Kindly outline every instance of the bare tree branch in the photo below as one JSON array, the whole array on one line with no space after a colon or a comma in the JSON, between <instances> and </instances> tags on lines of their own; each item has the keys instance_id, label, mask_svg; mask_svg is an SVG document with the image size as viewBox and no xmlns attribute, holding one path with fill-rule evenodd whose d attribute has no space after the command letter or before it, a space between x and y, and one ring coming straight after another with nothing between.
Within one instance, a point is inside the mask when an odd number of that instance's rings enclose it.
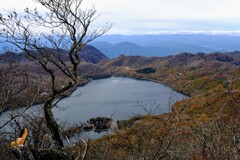
<instances>
[{"instance_id":1,"label":"bare tree branch","mask_svg":"<svg viewBox=\"0 0 240 160\"><path fill-rule=\"evenodd\" d=\"M44 104L44 114L46 123L52 134L54 140L58 142L61 147L63 147L63 143L60 136L59 127L55 119L54 118L51 109L58 103L54 103L54 99L58 97L63 97L64 93L73 87L77 85L77 81L78 77L77 72L77 68L81 61L79 53L87 44L108 31L111 27L111 25L107 24L103 27L98 29L93 29L92 24L97 17L95 8L86 9L82 9L82 0L35 0L35 2L39 3L49 11L44 14L40 14L37 9L38 8L32 9L26 8L23 16L14 11L8 13L6 17L1 16L0 23L1 26L0 31L1 35L6 39L5 41L15 45L18 49L22 50L29 59L37 62L51 78L51 87L50 92ZM59 75L66 77L66 82L61 86L59 86ZM40 32L41 29L45 32ZM67 52L63 52L64 49Z\"/></svg>"}]
</instances>

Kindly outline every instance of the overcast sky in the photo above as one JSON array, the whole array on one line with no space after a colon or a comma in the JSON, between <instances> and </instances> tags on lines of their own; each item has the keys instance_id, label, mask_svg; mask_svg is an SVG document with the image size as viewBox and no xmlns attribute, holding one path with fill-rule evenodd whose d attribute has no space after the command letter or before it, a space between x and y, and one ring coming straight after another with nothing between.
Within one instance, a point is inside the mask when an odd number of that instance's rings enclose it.
<instances>
[{"instance_id":1,"label":"overcast sky","mask_svg":"<svg viewBox=\"0 0 240 160\"><path fill-rule=\"evenodd\" d=\"M102 14L98 21L103 22L108 21L114 24L114 26L108 34L153 34L167 32L178 32L182 31L202 32L240 32L240 0L85 0L85 2L88 6L95 5L97 12ZM30 7L38 6L32 0L0 0L1 8L7 10L15 9L19 11L27 6Z\"/></svg>"}]
</instances>

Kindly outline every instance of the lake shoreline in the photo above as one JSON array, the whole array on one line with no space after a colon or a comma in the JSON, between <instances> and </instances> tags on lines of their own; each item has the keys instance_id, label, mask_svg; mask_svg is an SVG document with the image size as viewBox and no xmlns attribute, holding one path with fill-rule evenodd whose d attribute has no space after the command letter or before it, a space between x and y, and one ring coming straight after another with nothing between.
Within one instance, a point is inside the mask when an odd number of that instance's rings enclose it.
<instances>
[{"instance_id":1,"label":"lake shoreline","mask_svg":"<svg viewBox=\"0 0 240 160\"><path fill-rule=\"evenodd\" d=\"M168 100L172 93L173 92L174 100L171 104L171 106L179 100L187 98L185 95L174 91L169 87L159 83L147 80L131 78L127 77L117 77L113 75L112 77L108 78L93 80L89 79L87 85L82 86L78 87L67 97L60 101L59 105L58 103L59 109L55 108L52 110L55 118L57 119L59 124L62 124L59 122L67 122L71 128L75 124L84 124L92 118L99 117L111 117L111 120L115 122L124 120L128 120L137 115L145 115L149 113L146 111L151 111L151 114L160 114L167 113L171 110L169 110ZM32 106L28 112L32 112L36 107L42 107L42 104L36 106ZM79 97L77 95L81 92L83 92L83 95ZM155 107L160 107L156 110L152 111ZM145 105L145 108L142 107L141 104ZM8 113L4 114L7 115Z\"/></svg>"}]
</instances>

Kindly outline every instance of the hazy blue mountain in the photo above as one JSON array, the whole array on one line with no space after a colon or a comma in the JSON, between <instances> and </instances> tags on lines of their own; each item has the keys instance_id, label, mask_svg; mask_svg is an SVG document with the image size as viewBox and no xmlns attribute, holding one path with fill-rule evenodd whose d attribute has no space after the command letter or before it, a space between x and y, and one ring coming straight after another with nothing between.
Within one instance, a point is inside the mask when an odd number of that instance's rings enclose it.
<instances>
[{"instance_id":1,"label":"hazy blue mountain","mask_svg":"<svg viewBox=\"0 0 240 160\"><path fill-rule=\"evenodd\" d=\"M217 49L233 49L237 48L240 49L240 35L215 35L195 34L161 34L159 35L106 35L102 36L95 40L95 42L102 41L103 41L114 44L124 42L130 42L144 47L155 46L161 46L162 43L166 42L170 43L171 42L177 42L194 45L207 47Z\"/></svg>"},{"instance_id":2,"label":"hazy blue mountain","mask_svg":"<svg viewBox=\"0 0 240 160\"><path fill-rule=\"evenodd\" d=\"M104 53L109 57L116 57L121 54L128 55L154 56L159 56L174 55L181 52L190 52L194 53L201 52L209 53L212 52L229 52L237 50L240 50L240 35L215 35L193 34L171 34L167 35L163 34L164 35L108 35L100 37L91 44Z\"/></svg>"},{"instance_id":3,"label":"hazy blue mountain","mask_svg":"<svg viewBox=\"0 0 240 160\"><path fill-rule=\"evenodd\" d=\"M201 52L205 52L207 53L212 52L215 50L208 47L199 46L190 44L186 44L178 42L165 42L158 46L155 46L143 47L139 45L133 43L127 42L123 42L115 44L113 44L106 42L93 42L91 44L105 54L110 58L114 58L119 56L120 55L127 55L132 56L136 55L143 56L164 56L176 54L182 52L194 52L192 53Z\"/></svg>"},{"instance_id":4,"label":"hazy blue mountain","mask_svg":"<svg viewBox=\"0 0 240 160\"><path fill-rule=\"evenodd\" d=\"M97 42L90 44L92 45L108 56L108 57L113 58L117 57L120 55L134 55L149 56L153 56L159 53L159 49L158 48L150 47L144 47L137 45L133 43L127 42L122 42L117 44L113 44L105 42Z\"/></svg>"}]
</instances>

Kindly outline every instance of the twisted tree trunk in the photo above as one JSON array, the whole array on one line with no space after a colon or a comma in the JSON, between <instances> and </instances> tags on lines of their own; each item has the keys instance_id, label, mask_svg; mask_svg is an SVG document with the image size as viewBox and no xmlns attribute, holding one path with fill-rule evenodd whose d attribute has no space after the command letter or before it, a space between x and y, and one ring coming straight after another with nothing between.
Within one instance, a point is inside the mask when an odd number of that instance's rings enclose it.
<instances>
[{"instance_id":1,"label":"twisted tree trunk","mask_svg":"<svg viewBox=\"0 0 240 160\"><path fill-rule=\"evenodd\" d=\"M52 105L53 98L51 97L49 100L44 103L44 110L45 122L51 132L52 138L54 141L58 142L58 144L62 147L63 147L63 143L60 135L59 127L54 117L51 109Z\"/></svg>"}]
</instances>

